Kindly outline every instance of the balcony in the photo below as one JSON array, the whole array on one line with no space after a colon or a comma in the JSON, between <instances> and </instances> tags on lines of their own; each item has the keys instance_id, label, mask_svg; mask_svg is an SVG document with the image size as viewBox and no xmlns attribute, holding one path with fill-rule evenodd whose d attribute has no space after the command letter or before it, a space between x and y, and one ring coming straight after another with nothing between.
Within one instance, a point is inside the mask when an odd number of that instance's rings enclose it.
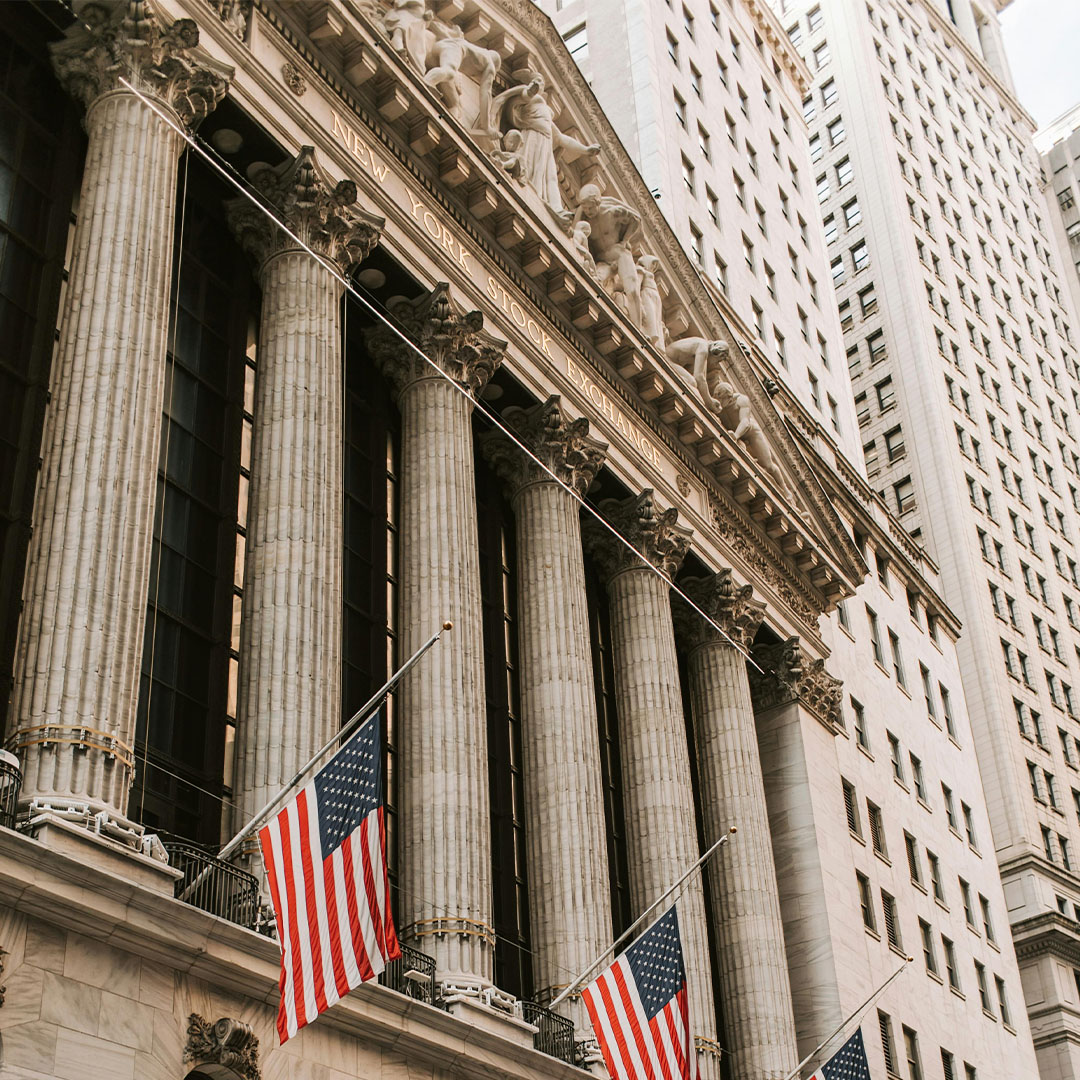
<instances>
[{"instance_id":1,"label":"balcony","mask_svg":"<svg viewBox=\"0 0 1080 1080\"><path fill-rule=\"evenodd\" d=\"M14 755L6 751L0 750L0 827L15 828L18 799L21 786L21 772L18 760Z\"/></svg>"},{"instance_id":2,"label":"balcony","mask_svg":"<svg viewBox=\"0 0 1080 1080\"><path fill-rule=\"evenodd\" d=\"M430 1005L436 1005L435 994L435 959L426 954L407 945L401 945L401 957L388 963L378 978L379 983L390 989Z\"/></svg>"},{"instance_id":3,"label":"balcony","mask_svg":"<svg viewBox=\"0 0 1080 1080\"><path fill-rule=\"evenodd\" d=\"M575 1060L574 1025L572 1021L531 1001L521 1000L522 1018L537 1028L534 1038L534 1049L574 1066Z\"/></svg>"},{"instance_id":4,"label":"balcony","mask_svg":"<svg viewBox=\"0 0 1080 1080\"><path fill-rule=\"evenodd\" d=\"M209 913L251 929L256 929L259 915L258 882L255 877L208 853L192 843L170 839L163 842L171 866L184 875L176 882L174 895L178 899Z\"/></svg>"}]
</instances>

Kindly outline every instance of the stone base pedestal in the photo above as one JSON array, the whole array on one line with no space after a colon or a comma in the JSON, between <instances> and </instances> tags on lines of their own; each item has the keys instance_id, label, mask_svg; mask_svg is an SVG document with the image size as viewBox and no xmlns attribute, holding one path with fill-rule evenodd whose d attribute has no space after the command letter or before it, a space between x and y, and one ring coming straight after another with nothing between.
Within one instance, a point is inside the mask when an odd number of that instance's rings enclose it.
<instances>
[{"instance_id":1,"label":"stone base pedestal","mask_svg":"<svg viewBox=\"0 0 1080 1080\"><path fill-rule=\"evenodd\" d=\"M538 1029L520 1018L486 1004L479 997L462 995L451 995L444 999L448 1012L461 1020L524 1046L532 1047L534 1037Z\"/></svg>"},{"instance_id":2,"label":"stone base pedestal","mask_svg":"<svg viewBox=\"0 0 1080 1080\"><path fill-rule=\"evenodd\" d=\"M175 882L183 876L179 870L99 834L50 812L44 812L32 818L29 824L29 833L34 839L56 851L66 854L84 864L115 874L127 882L136 884L164 896L173 897Z\"/></svg>"}]
</instances>

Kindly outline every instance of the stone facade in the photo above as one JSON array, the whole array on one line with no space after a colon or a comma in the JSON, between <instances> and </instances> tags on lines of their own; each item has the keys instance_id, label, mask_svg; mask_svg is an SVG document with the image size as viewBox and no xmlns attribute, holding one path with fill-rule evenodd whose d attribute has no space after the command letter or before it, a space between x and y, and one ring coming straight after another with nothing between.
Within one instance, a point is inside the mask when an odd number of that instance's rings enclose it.
<instances>
[{"instance_id":1,"label":"stone facade","mask_svg":"<svg viewBox=\"0 0 1080 1080\"><path fill-rule=\"evenodd\" d=\"M18 831L0 829L0 944L5 960L2 1076L79 1077L548 1077L604 1068L575 994L566 1004L572 1035L542 1008L732 826L729 843L680 890L678 903L697 1068L705 1077L778 1080L883 978L889 948L852 932L859 836L845 828L841 790L850 767L840 685L866 696L864 667L835 633L840 602L867 588L867 536L939 632L934 674L954 678L957 623L935 590L935 571L789 390L778 394L733 309L701 280L543 12L521 0L429 6L419 0L313 3L123 2L85 6L54 52L57 74L86 105L90 140L45 438L8 741L25 768ZM384 706L392 905L406 955L397 972L356 990L282 1048L275 1037L278 951L259 910L259 861L207 891L187 834L156 839L142 805L127 806L131 777L172 792L177 814L197 784L244 821L344 719L348 671L375 685L447 620L454 624ZM198 529L178 530L165 501L178 464L159 452L162 411L207 445L220 419L237 436L210 466L223 480L212 572L196 573ZM211 334L207 311L239 296L207 255L229 244L251 257L261 298L258 326L238 348ZM987 1080L1026 1074L1032 1056L1020 1015L1012 1031L963 1048ZM191 689L198 656L223 657L220 701L167 711ZM974 843L956 857L999 925L1003 900ZM170 610L156 586L163 579L192 604L171 632L182 645L141 652ZM164 372L183 353L206 365L192 398L166 398ZM188 767L218 711L231 717L210 779ZM933 1006L907 990L903 1023L927 1031ZM188 183L177 165L186 134L201 121ZM1004 941L996 964L1015 1000L1016 964ZM975 830L988 832L977 788L962 793ZM959 692L948 736L971 743ZM183 564L150 587L150 556ZM778 76L790 96L803 69L788 56ZM193 628L202 598L210 647L199 654ZM199 153L205 141L229 162L223 175ZM117 291L88 306L83 296L108 281ZM122 91L94 81L127 70ZM181 241L170 295L173 227Z\"/></svg>"}]
</instances>

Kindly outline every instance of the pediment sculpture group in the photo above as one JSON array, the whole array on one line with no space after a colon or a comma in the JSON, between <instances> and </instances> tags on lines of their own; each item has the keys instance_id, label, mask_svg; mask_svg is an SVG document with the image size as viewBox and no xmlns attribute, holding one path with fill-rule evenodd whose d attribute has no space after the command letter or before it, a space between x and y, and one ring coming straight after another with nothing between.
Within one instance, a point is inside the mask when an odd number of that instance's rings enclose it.
<instances>
[{"instance_id":1,"label":"pediment sculpture group","mask_svg":"<svg viewBox=\"0 0 1080 1080\"><path fill-rule=\"evenodd\" d=\"M786 494L790 487L746 397L722 377L722 366L731 353L727 342L691 336L672 341L663 318L661 291L657 282L661 260L643 250L640 213L617 197L604 194L592 167L569 207L564 199L560 167L578 160L591 165L602 151L598 143L586 143L559 128L542 73L526 67L513 71L509 89L493 93L502 58L499 53L468 40L460 26L438 19L423 0L390 0L389 6L368 0L367 11L405 62L412 66L484 151L517 183L532 190L569 238L582 266L659 352L670 360L680 376ZM464 94L462 77L474 80L479 94Z\"/></svg>"}]
</instances>

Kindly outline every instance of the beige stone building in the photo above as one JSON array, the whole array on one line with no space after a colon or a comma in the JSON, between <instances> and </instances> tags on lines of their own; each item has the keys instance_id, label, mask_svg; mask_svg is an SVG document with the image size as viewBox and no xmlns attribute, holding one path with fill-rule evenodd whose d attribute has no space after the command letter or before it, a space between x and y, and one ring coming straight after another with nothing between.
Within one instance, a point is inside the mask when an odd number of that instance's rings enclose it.
<instances>
[{"instance_id":1,"label":"beige stone building","mask_svg":"<svg viewBox=\"0 0 1080 1080\"><path fill-rule=\"evenodd\" d=\"M1077 202L1078 186L1080 182L1080 106L1079 104L1036 133L1034 142L1041 155L1046 198L1049 211L1049 218L1057 248L1065 262L1062 274L1073 298L1074 309L1080 309L1080 207Z\"/></svg>"},{"instance_id":2,"label":"beige stone building","mask_svg":"<svg viewBox=\"0 0 1080 1080\"><path fill-rule=\"evenodd\" d=\"M5 8L3 169L4 497L1 544L5 745L17 758L22 791L0 828L0 1075L13 1078L548 1077L603 1071L578 999L546 1009L575 975L733 824L738 833L678 897L698 1067L702 1077L781 1080L911 954L915 960L861 1018L876 1072L1008 1080L1036 1071L957 659L958 621L941 596L937 569L867 482L826 279L826 244L806 205L805 67L761 5L689 11L671 59L701 73L722 48L745 70L723 92L754 87L731 155L777 140L746 179L741 231L757 253L726 285L708 267L738 258L733 208L696 251L687 210L677 220L626 150L549 17L526 1L159 0L155 3L22 4ZM253 844L230 866L213 854L446 618L455 624L386 704L388 863L403 960L279 1049L275 1034L278 957ZM685 158L708 181L689 126L726 107L713 80L687 112ZM784 244L799 261L780 282ZM792 350L779 364L774 325Z\"/></svg>"}]
</instances>

